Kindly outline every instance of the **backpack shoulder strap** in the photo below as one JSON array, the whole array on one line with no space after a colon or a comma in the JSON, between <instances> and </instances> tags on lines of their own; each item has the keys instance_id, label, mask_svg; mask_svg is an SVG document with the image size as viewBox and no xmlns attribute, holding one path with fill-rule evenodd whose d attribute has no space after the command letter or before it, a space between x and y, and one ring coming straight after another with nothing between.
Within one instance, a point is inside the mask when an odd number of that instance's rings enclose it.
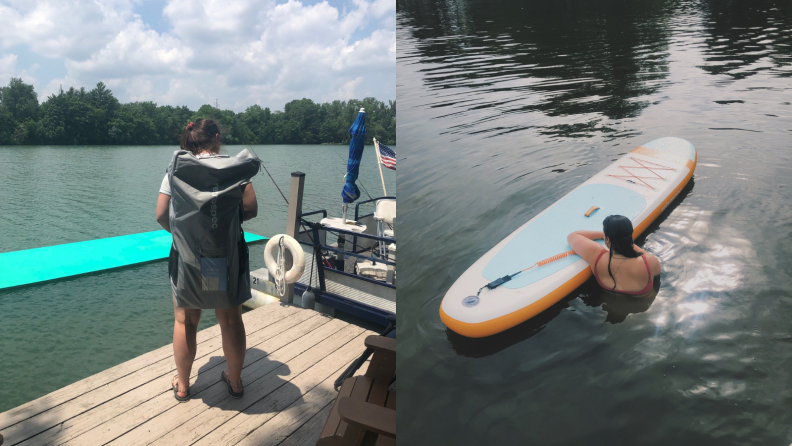
<instances>
[{"instance_id":1,"label":"backpack shoulder strap","mask_svg":"<svg viewBox=\"0 0 792 446\"><path fill-rule=\"evenodd\" d=\"M169 185L171 186L171 191L173 187L173 182L172 180L173 174L178 156L182 153L187 152L182 150L178 150L176 151L175 151L171 161L166 171L166 173L168 176Z\"/></svg>"}]
</instances>

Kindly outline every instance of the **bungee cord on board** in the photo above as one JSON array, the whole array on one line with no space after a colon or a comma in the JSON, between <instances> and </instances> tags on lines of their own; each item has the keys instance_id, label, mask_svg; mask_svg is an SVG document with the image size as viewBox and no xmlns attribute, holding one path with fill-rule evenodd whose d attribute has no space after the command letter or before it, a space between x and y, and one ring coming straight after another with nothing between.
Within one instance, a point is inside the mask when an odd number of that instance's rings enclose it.
<instances>
[{"instance_id":1,"label":"bungee cord on board","mask_svg":"<svg viewBox=\"0 0 792 446\"><path fill-rule=\"evenodd\" d=\"M608 174L609 177L617 178L637 185L642 185L654 190L655 188L643 180L646 179L661 179L665 182L666 178L658 174L656 170L676 171L676 169L666 166L648 161L642 161L633 157L629 158L640 166L618 166L623 170L630 175L618 175ZM645 169L654 175L653 177L638 176L629 170L627 169ZM631 179L635 179L640 182L639 184ZM645 165L650 163L652 167Z\"/></svg>"}]
</instances>

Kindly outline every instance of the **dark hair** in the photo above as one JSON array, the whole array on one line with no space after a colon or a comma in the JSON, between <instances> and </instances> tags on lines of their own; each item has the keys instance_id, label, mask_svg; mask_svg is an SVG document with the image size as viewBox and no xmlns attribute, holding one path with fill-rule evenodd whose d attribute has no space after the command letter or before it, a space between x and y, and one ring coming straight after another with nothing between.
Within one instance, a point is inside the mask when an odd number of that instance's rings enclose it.
<instances>
[{"instance_id":1,"label":"dark hair","mask_svg":"<svg viewBox=\"0 0 792 446\"><path fill-rule=\"evenodd\" d=\"M181 146L182 150L186 150L196 155L203 151L209 151L214 153L218 153L220 148L220 139L215 136L221 133L218 123L211 119L202 119L198 118L195 122L191 122L184 127L181 139Z\"/></svg>"},{"instance_id":2,"label":"dark hair","mask_svg":"<svg viewBox=\"0 0 792 446\"><path fill-rule=\"evenodd\" d=\"M603 220L603 230L605 237L609 239L610 243L608 270L610 276L615 283L611 291L614 291L616 287L616 282L611 270L611 260L614 252L628 258L635 258L641 256L634 249L632 234L633 234L633 227L631 221L626 217L619 215L610 215Z\"/></svg>"}]
</instances>

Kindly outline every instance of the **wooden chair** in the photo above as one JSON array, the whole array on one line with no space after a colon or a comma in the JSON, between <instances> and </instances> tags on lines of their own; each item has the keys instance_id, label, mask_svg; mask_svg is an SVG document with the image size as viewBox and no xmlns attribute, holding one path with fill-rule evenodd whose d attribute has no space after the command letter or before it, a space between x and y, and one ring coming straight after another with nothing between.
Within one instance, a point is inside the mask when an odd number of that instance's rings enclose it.
<instances>
[{"instance_id":1,"label":"wooden chair","mask_svg":"<svg viewBox=\"0 0 792 446\"><path fill-rule=\"evenodd\" d=\"M365 375L347 378L343 383L327 421L316 444L318 446L360 446L366 439L366 443L373 442L376 436L376 446L388 446L395 445L396 427L396 391L388 389L395 374L396 358L396 339L374 335L366 338L365 346L375 350Z\"/></svg>"}]
</instances>

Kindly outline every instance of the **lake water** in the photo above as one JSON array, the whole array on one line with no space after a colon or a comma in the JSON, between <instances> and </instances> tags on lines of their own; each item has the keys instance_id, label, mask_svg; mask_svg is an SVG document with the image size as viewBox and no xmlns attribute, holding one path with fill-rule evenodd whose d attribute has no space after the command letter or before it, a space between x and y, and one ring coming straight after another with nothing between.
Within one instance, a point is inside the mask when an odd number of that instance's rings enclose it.
<instances>
[{"instance_id":1,"label":"lake water","mask_svg":"<svg viewBox=\"0 0 792 446\"><path fill-rule=\"evenodd\" d=\"M398 133L403 150L399 173L400 257L410 260L399 264L399 431L402 444L508 445L731 444L788 445L792 440L792 169L792 4L786 1L519 2L472 0L397 0L397 91L400 104ZM621 155L646 142L666 135L689 139L698 148L698 166L690 185L637 242L662 259L661 291L652 302L609 298L591 281L534 319L491 338L467 339L447 330L437 314L443 295L460 274L499 241Z\"/></svg>"},{"instance_id":2,"label":"lake water","mask_svg":"<svg viewBox=\"0 0 792 446\"><path fill-rule=\"evenodd\" d=\"M0 383L0 413L171 342L173 310L165 260L112 271L9 290L0 290L0 369L5 377ZM0 252L4 252L136 233L161 229L155 220L155 207L161 182L176 146L117 147L27 146L0 148ZM347 146L252 146L288 198L291 171L306 172L303 211L327 209L331 216L341 216L341 191L348 153ZM267 236L285 232L287 206L265 171L252 179L259 206L258 217L243 224L245 231ZM372 145L364 149L359 182L374 197L384 195ZM251 245L251 268L263 268L263 243ZM382 169L389 194L395 194L395 171ZM200 329L216 323L213 311L205 311L202 317ZM226 146L224 152L235 155L243 146ZM374 212L371 204L361 206L362 214Z\"/></svg>"}]
</instances>

